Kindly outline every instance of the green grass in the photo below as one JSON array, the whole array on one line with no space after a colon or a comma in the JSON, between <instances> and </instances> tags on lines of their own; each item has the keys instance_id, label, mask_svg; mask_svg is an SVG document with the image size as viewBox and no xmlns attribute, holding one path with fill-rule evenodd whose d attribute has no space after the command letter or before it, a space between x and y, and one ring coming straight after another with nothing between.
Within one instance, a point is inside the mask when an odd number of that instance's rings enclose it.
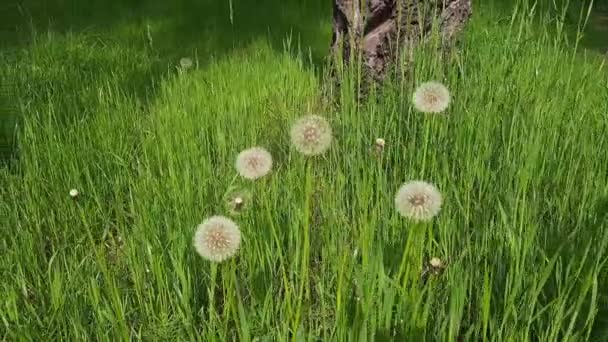
<instances>
[{"instance_id":1,"label":"green grass","mask_svg":"<svg viewBox=\"0 0 608 342\"><path fill-rule=\"evenodd\" d=\"M346 86L339 95L342 107L329 106L321 100L322 73L318 69L329 41L329 9L318 3L297 6L286 1L281 9L293 15L279 24L262 24L244 15L259 10L235 1L234 25L207 26L194 13L209 13L215 23L229 19L224 7L207 5L209 12L191 11L184 0L165 16L156 2L133 2L131 15L94 29L56 28L52 34L36 33L28 43L10 45L0 55L0 80L7 85L6 102L18 112L15 158L0 170L0 205L2 209L0 335L5 340L261 340L598 341L608 340L608 139L608 75L603 60L591 52L577 51L524 15L478 9L453 63L444 64L426 50L417 51L415 78L387 83L380 96L358 105ZM222 198L233 187L248 188L255 198L252 207L237 219L244 239L237 257L216 266L198 257L191 244L195 226L211 215L228 214ZM393 202L395 192L404 181L421 178L437 185L444 197L443 211L431 224L414 224L397 215ZM289 146L289 123L306 113L327 116L335 131L335 143L324 157L307 160ZM413 111L410 97L415 85L430 79L444 80L454 96L446 116L428 116ZM233 165L238 151L258 144L270 149L276 162L271 176L254 183L237 179ZM444 272L421 283L422 258L436 255L448 264ZM181 56L196 57L197 67L183 74L175 71ZM386 138L387 147L380 161L369 154L376 137ZM67 194L74 187L83 194L76 202ZM259 6L270 9L270 0Z\"/></svg>"}]
</instances>

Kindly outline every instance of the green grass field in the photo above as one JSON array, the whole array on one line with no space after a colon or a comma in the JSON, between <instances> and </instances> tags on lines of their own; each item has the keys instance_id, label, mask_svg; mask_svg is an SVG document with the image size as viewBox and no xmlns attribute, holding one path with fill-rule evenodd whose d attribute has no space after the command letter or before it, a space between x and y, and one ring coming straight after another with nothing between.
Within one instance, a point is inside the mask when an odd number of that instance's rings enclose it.
<instances>
[{"instance_id":1,"label":"green grass field","mask_svg":"<svg viewBox=\"0 0 608 342\"><path fill-rule=\"evenodd\" d=\"M540 5L532 16L530 0L506 8L487 3L475 6L473 18L451 63L444 63L426 47L417 51L414 77L388 82L381 95L357 104L348 78L338 97L341 107L322 101L323 61L329 47L331 10L329 1L236 1L219 5L193 1L91 1L86 5L56 0L55 7L28 0L18 7L17 32L4 39L0 57L3 163L0 169L1 240L0 339L11 341L102 340L305 341L608 341L608 65L598 52L576 43L576 31L562 29L554 11ZM236 257L215 265L197 255L191 242L197 225L212 215L229 215L224 198L231 188L251 191L253 202L236 220L244 237ZM396 213L393 196L402 183L418 178L435 184L443 195L443 209L432 222L414 224ZM329 119L336 140L322 157L304 158L290 146L289 129L293 120L312 113ZM420 114L412 108L412 93L419 83L438 79L448 85L453 99L445 115ZM240 151L259 144L273 153L274 165L271 175L254 182L237 177L233 162ZM422 282L423 258L440 257L447 267ZM381 159L370 153L378 136L387 140ZM193 58L195 66L185 72L177 71L181 57ZM76 200L68 195L73 187L82 193Z\"/></svg>"}]
</instances>

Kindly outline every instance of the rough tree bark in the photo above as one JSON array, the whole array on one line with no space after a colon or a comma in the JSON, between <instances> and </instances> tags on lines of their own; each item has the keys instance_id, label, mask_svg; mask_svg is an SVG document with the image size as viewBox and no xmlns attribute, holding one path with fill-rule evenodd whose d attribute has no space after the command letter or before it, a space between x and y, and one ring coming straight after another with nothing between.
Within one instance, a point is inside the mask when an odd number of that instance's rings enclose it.
<instances>
[{"instance_id":1,"label":"rough tree bark","mask_svg":"<svg viewBox=\"0 0 608 342\"><path fill-rule=\"evenodd\" d=\"M341 58L346 66L357 56L361 55L365 79L383 80L390 65L402 53L409 53L411 48L430 35L433 21L437 22L443 48L450 49L457 35L467 22L472 13L471 0L333 0L333 36L331 50L332 58Z\"/></svg>"}]
</instances>

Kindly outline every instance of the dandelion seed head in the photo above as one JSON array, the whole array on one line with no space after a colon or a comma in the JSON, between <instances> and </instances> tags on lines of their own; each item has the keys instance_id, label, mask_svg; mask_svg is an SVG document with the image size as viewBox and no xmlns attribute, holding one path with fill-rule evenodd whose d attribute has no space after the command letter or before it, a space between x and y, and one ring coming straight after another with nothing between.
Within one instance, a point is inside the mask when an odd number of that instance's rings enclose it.
<instances>
[{"instance_id":1,"label":"dandelion seed head","mask_svg":"<svg viewBox=\"0 0 608 342\"><path fill-rule=\"evenodd\" d=\"M270 172L273 163L271 154L263 148L259 147L255 147L242 151L237 157L235 166L239 175L247 179L255 180L264 176Z\"/></svg>"},{"instance_id":2,"label":"dandelion seed head","mask_svg":"<svg viewBox=\"0 0 608 342\"><path fill-rule=\"evenodd\" d=\"M193 243L197 253L207 260L214 262L221 262L235 255L239 248L241 240L241 235L240 230L236 223L226 217L220 216L214 216L207 219L199 225L193 239Z\"/></svg>"},{"instance_id":3,"label":"dandelion seed head","mask_svg":"<svg viewBox=\"0 0 608 342\"><path fill-rule=\"evenodd\" d=\"M434 81L422 83L416 90L413 95L413 99L414 107L418 110L425 113L439 113L446 110L450 102L450 95L449 91L442 83Z\"/></svg>"},{"instance_id":4,"label":"dandelion seed head","mask_svg":"<svg viewBox=\"0 0 608 342\"><path fill-rule=\"evenodd\" d=\"M241 189L232 191L227 194L225 198L225 202L226 208L230 213L232 215L237 215L248 209L252 201L252 197L250 192L245 189Z\"/></svg>"},{"instance_id":5,"label":"dandelion seed head","mask_svg":"<svg viewBox=\"0 0 608 342\"><path fill-rule=\"evenodd\" d=\"M443 266L443 262L438 258L436 257L434 257L430 259L429 263L432 267L437 268L439 268Z\"/></svg>"},{"instance_id":6,"label":"dandelion seed head","mask_svg":"<svg viewBox=\"0 0 608 342\"><path fill-rule=\"evenodd\" d=\"M184 57L180 59L180 65L182 69L189 69L193 66L193 62L192 59L188 58L189 57Z\"/></svg>"},{"instance_id":7,"label":"dandelion seed head","mask_svg":"<svg viewBox=\"0 0 608 342\"><path fill-rule=\"evenodd\" d=\"M423 181L412 181L402 185L395 196L395 204L398 212L403 216L411 219L415 221L428 221L438 214L441 209L442 201L442 196L435 186Z\"/></svg>"},{"instance_id":8,"label":"dandelion seed head","mask_svg":"<svg viewBox=\"0 0 608 342\"><path fill-rule=\"evenodd\" d=\"M69 192L69 196L73 198L75 198L79 196L79 191L76 189L71 189Z\"/></svg>"},{"instance_id":9,"label":"dandelion seed head","mask_svg":"<svg viewBox=\"0 0 608 342\"><path fill-rule=\"evenodd\" d=\"M315 115L311 115L300 118L293 123L290 133L291 141L297 151L305 155L313 156L322 154L328 150L332 141L332 131L331 127L325 118Z\"/></svg>"}]
</instances>

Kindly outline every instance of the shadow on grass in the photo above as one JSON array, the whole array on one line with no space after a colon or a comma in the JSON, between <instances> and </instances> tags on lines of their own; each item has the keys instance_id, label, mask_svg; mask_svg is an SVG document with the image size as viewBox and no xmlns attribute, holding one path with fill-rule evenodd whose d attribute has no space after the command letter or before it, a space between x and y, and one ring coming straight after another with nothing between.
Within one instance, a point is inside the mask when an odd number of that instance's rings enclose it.
<instances>
[{"instance_id":1,"label":"shadow on grass","mask_svg":"<svg viewBox=\"0 0 608 342\"><path fill-rule=\"evenodd\" d=\"M71 122L96 111L98 89L108 84L116 86L121 93L136 97L145 107L155 95L155 82L175 71L181 57L191 57L200 68L261 38L267 39L275 50L283 52L285 39L290 35L293 43L290 52L294 53L300 49L306 54L305 67L317 70L322 66L331 36L330 26L331 4L328 0L235 0L231 1L193 0L161 1L157 0L95 0L84 2L76 0L23 0L18 3L12 0L8 5L0 5L0 50L0 79L9 86L4 94L2 119L0 165L16 157L16 128L21 116L40 111L50 103L61 112L61 121ZM25 101L31 105L27 112L20 114L15 103Z\"/></svg>"},{"instance_id":2,"label":"shadow on grass","mask_svg":"<svg viewBox=\"0 0 608 342\"><path fill-rule=\"evenodd\" d=\"M324 0L261 0L255 1L239 0L225 1L203 0L180 0L170 1L148 0L95 0L84 2L76 0L23 0L18 4L13 0L13 4L5 5L0 8L3 29L0 44L3 49L22 46L32 41L32 33L43 33L50 31L62 34L67 32L101 34L102 38L123 39L127 36L135 45L140 38L147 39L150 32L160 53L177 55L193 48L219 55L261 36L267 36L278 48L282 49L281 41L290 32L300 36L307 45L325 48L324 44L329 38L329 30L324 38L319 37L319 23L329 23L331 2ZM313 49L313 58L320 59L319 53L326 52ZM134 33L138 37L128 37L129 33Z\"/></svg>"},{"instance_id":3,"label":"shadow on grass","mask_svg":"<svg viewBox=\"0 0 608 342\"><path fill-rule=\"evenodd\" d=\"M563 18L564 30L570 45L573 46L577 38L577 32L582 22L589 11L589 18L587 24L584 28L578 47L603 54L608 53L608 10L608 0L593 0L592 5L590 0L573 1L565 0L538 0L533 2L529 2L528 6L535 9L535 17L540 20L540 17L549 14L552 19L548 26L543 22L537 22L539 31L546 29L556 35L556 27L558 18ZM503 15L505 21L510 20L510 15L516 8L520 11L521 2L509 0L493 0L494 7ZM563 13L564 7L567 7L567 11Z\"/></svg>"},{"instance_id":4,"label":"shadow on grass","mask_svg":"<svg viewBox=\"0 0 608 342\"><path fill-rule=\"evenodd\" d=\"M581 20L584 22L588 13L589 16L585 26L581 33L580 42L580 47L603 54L608 53L608 1L602 0L595 0L591 5L590 0L583 0L585 1L573 2L571 3L565 18L565 24L569 40L574 44L576 40Z\"/></svg>"}]
</instances>

